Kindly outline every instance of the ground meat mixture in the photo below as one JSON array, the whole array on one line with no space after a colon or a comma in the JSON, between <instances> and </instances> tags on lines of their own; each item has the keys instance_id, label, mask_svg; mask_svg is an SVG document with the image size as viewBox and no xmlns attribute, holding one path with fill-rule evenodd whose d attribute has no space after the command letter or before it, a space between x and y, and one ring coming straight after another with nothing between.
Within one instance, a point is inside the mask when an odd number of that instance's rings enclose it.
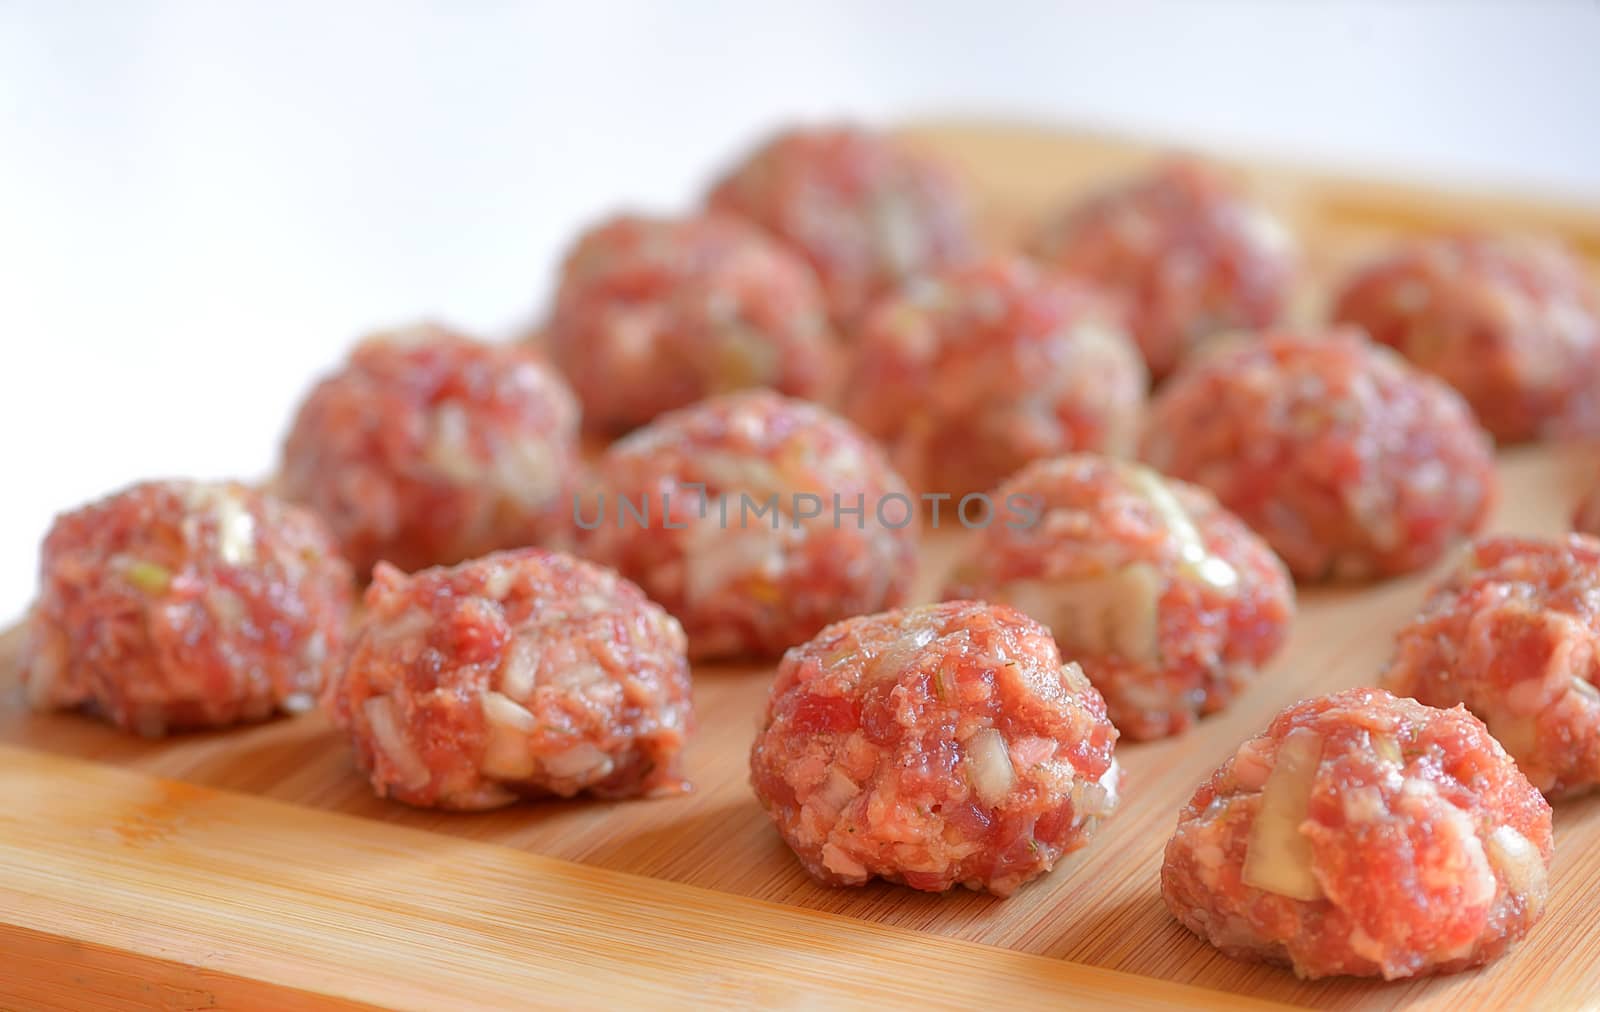
<instances>
[{"instance_id":1,"label":"ground meat mixture","mask_svg":"<svg viewBox=\"0 0 1600 1012\"><path fill-rule=\"evenodd\" d=\"M848 324L875 298L915 276L942 269L970 257L976 248L967 200L952 173L939 162L885 135L850 126L791 130L771 139L716 185L708 197L709 207L748 218L804 254L821 278L835 321Z\"/></svg>"},{"instance_id":2,"label":"ground meat mixture","mask_svg":"<svg viewBox=\"0 0 1600 1012\"><path fill-rule=\"evenodd\" d=\"M917 282L875 306L861 326L844 398L844 412L887 446L895 465L919 491L953 496L986 492L1029 461L1074 450L1132 454L1148 381L1141 358L1104 299L1078 282L1045 276L1020 258L998 258Z\"/></svg>"},{"instance_id":3,"label":"ground meat mixture","mask_svg":"<svg viewBox=\"0 0 1600 1012\"><path fill-rule=\"evenodd\" d=\"M525 797L592 795L605 798L677 794L690 787L679 772L679 756L691 723L690 680L682 628L634 585L601 567L541 548L492 554L454 567L426 569L410 576L380 563L365 596L366 612L343 670L329 687L326 703L355 746L357 759L378 794L418 806L463 810L492 809Z\"/></svg>"},{"instance_id":4,"label":"ground meat mixture","mask_svg":"<svg viewBox=\"0 0 1600 1012\"><path fill-rule=\"evenodd\" d=\"M1135 333L1153 375L1159 379L1169 374L1196 343L1216 333L1264 327L1277 321L1286 306L1296 269L1294 242L1278 220L1251 200L1221 171L1193 159L1176 159L1159 165L1151 174L1093 196L1044 223L1029 249L1045 264L1095 281L1125 298Z\"/></svg>"},{"instance_id":5,"label":"ground meat mixture","mask_svg":"<svg viewBox=\"0 0 1600 1012\"><path fill-rule=\"evenodd\" d=\"M1051 628L1064 657L1079 664L1106 701L1109 715L1123 736L1143 740L1182 732L1200 715L1216 712L1229 704L1285 642L1294 614L1294 590L1288 571L1262 540L1200 488L1161 477L1146 467L1090 455L1075 455L1035 463L999 487L994 498L1017 509L972 537L942 595L1011 604Z\"/></svg>"},{"instance_id":6,"label":"ground meat mixture","mask_svg":"<svg viewBox=\"0 0 1600 1012\"><path fill-rule=\"evenodd\" d=\"M1552 838L1551 809L1480 723L1462 708L1438 710L1370 688L1298 702L1278 715L1263 735L1248 740L1202 784L1181 814L1161 871L1163 898L1180 923L1231 957L1287 964L1302 978L1348 975L1399 978L1457 971L1492 961L1526 933L1544 911Z\"/></svg>"},{"instance_id":7,"label":"ground meat mixture","mask_svg":"<svg viewBox=\"0 0 1600 1012\"><path fill-rule=\"evenodd\" d=\"M818 398L833 375L836 350L821 290L807 263L742 219L718 216L659 219L625 216L611 219L585 234L567 257L553 312L544 333L554 358L582 400L585 425L599 431L624 431L709 395L762 386L800 397Z\"/></svg>"},{"instance_id":8,"label":"ground meat mixture","mask_svg":"<svg viewBox=\"0 0 1600 1012\"><path fill-rule=\"evenodd\" d=\"M1600 782L1600 564L1600 540L1572 534L1561 539L1492 536L1472 544L1455 570L1433 590L1421 611L1398 635L1395 653L1383 678L1385 688L1435 706L1464 705L1482 719L1536 787L1553 797L1590 789Z\"/></svg>"},{"instance_id":9,"label":"ground meat mixture","mask_svg":"<svg viewBox=\"0 0 1600 1012\"><path fill-rule=\"evenodd\" d=\"M1338 294L1331 314L1338 321L1358 325L1426 370L1442 377L1465 395L1486 428L1501 441L1512 442L1567 432L1600 414L1600 294L1581 263L1557 243L1528 238L1456 235L1411 242L1359 269Z\"/></svg>"},{"instance_id":10,"label":"ground meat mixture","mask_svg":"<svg viewBox=\"0 0 1600 1012\"><path fill-rule=\"evenodd\" d=\"M288 497L312 507L326 519L360 576L381 559L407 570L463 560L492 550L546 541L566 531L576 470L578 409L570 390L526 348L476 342L432 324L377 335L358 346L341 370L320 382L303 402L284 447L279 488Z\"/></svg>"},{"instance_id":11,"label":"ground meat mixture","mask_svg":"<svg viewBox=\"0 0 1600 1012\"><path fill-rule=\"evenodd\" d=\"M1223 342L1175 375L1151 403L1142 448L1144 458L1163 472L1210 488L1221 502L1265 538L1300 580L1359 579L1405 573L1433 563L1458 539L1477 530L1486 518L1497 490L1491 442L1459 395L1440 381L1417 370L1388 348L1373 345L1346 327L1321 334L1272 333L1260 338Z\"/></svg>"},{"instance_id":12,"label":"ground meat mixture","mask_svg":"<svg viewBox=\"0 0 1600 1012\"><path fill-rule=\"evenodd\" d=\"M1061 856L1085 845L1099 820L1111 814L1117 802L1119 772L1112 753L1117 736L1099 696L1075 664L1064 665L1048 630L1011 608L963 600L865 616L837 623L783 657L751 758L751 778L758 798L808 872L823 885L861 885L875 876L931 892L962 885L1004 896L1053 867Z\"/></svg>"},{"instance_id":13,"label":"ground meat mixture","mask_svg":"<svg viewBox=\"0 0 1600 1012\"><path fill-rule=\"evenodd\" d=\"M596 464L594 485L576 503L579 551L633 579L685 624L693 657L775 656L836 620L900 603L915 571L917 505L878 447L849 424L816 405L761 391L727 395L670 413L612 445Z\"/></svg>"},{"instance_id":14,"label":"ground meat mixture","mask_svg":"<svg viewBox=\"0 0 1600 1012\"><path fill-rule=\"evenodd\" d=\"M165 481L140 484L57 518L42 546L39 595L28 620L21 670L29 700L36 709L85 708L121 727L152 738L180 730L226 726L310 708L340 655L354 591L350 569L338 556L331 536L316 515L240 484Z\"/></svg>"}]
</instances>

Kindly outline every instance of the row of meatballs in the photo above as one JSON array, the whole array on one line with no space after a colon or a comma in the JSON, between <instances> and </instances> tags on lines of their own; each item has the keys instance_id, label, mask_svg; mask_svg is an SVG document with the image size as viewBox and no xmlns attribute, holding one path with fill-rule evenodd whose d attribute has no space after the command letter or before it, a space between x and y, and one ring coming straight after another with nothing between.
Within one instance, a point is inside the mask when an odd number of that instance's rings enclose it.
<instances>
[{"instance_id":1,"label":"row of meatballs","mask_svg":"<svg viewBox=\"0 0 1600 1012\"><path fill-rule=\"evenodd\" d=\"M1552 812L1534 783L1556 796L1594 784L1600 724L1593 643L1600 597L1600 541L1578 534L1563 543L1498 537L1479 541L1401 635L1384 683L1441 705L1465 700L1524 762L1528 775L1463 705L1443 710L1378 690L1357 690L1294 704L1221 765L1182 811L1162 869L1162 892L1178 920L1228 954L1287 963L1303 975L1356 974L1398 977L1477 966L1501 953L1539 918L1548 892ZM825 885L858 885L877 877L936 892L962 885L1006 896L1088 842L1098 822L1114 814L1123 785L1105 699L1077 661L1063 662L1062 635L1005 604L960 599L843 619L783 655L749 762L754 793L808 872ZM480 810L527 797L669 795L688 789L678 762L692 721L686 639L679 623L611 569L532 547L408 575L383 562L376 569L353 645L333 667L325 702L379 793L418 805ZM336 622L346 572L303 513L240 486L145 485L67 519L128 550L181 544L189 556L122 556L78 614L106 622L65 639L36 621L28 676L33 693L119 687L111 715L147 732L195 701L208 719L260 717L265 708L226 694L251 677L292 673L338 650ZM1204 560L1186 549L1195 522L1180 502L1156 505L1175 567L1230 568L1234 587L1255 577L1214 548ZM1130 466L1101 458L1062 458L1061 469L1106 477ZM139 509L146 526L130 539L129 518L109 511ZM1153 474L1123 474L1147 501ZM293 706L311 705L311 686L300 680Z\"/></svg>"},{"instance_id":2,"label":"row of meatballs","mask_svg":"<svg viewBox=\"0 0 1600 1012\"><path fill-rule=\"evenodd\" d=\"M676 218L621 216L591 229L572 247L543 337L583 401L589 427L612 434L643 424L663 411L739 386L764 385L808 400L838 396L846 413L889 446L907 479L957 494L986 489L1029 459L1070 449L1115 452L1130 448L1129 419L1148 378L1160 382L1216 334L1282 325L1299 272L1296 245L1287 227L1225 174L1195 159L1177 159L1070 205L1037 226L1023 244L1029 260L984 255L957 175L934 158L873 133L851 129L796 130L774 139L713 188L702 212ZM1353 270L1327 300L1327 320L1357 327L1461 391L1488 431L1504 443L1593 428L1600 371L1600 301L1581 264L1554 240L1460 232L1405 243Z\"/></svg>"},{"instance_id":3,"label":"row of meatballs","mask_svg":"<svg viewBox=\"0 0 1600 1012\"><path fill-rule=\"evenodd\" d=\"M1449 379L1473 401L1356 331L1261 332L1199 344L1220 330L1264 327L1279 316L1293 261L1281 230L1201 166L1182 162L1050 222L1033 250L1049 268L1010 258L976 260L960 192L936 166L868 133L829 130L781 137L715 190L712 215L674 222L620 219L579 242L542 335L555 371L531 347L485 345L428 325L369 340L301 406L273 486L150 482L60 518L46 540L23 666L29 696L38 707L87 707L141 734L236 723L325 703L380 792L414 804L483 809L528 796L671 794L686 788L677 760L691 723L687 658L784 655L751 766L757 794L812 875L842 885L880 876L928 890L962 884L1006 894L1050 867L1116 807L1115 740L1169 735L1227 704L1284 642L1293 612L1292 578L1371 577L1424 567L1481 525L1495 494L1490 435L1523 439L1582 424L1594 301L1571 262L1544 246L1452 239L1409 250L1358 277L1341 300L1374 336ZM1367 692L1292 707L1199 790L1169 850L1164 889L1179 919L1226 951L1291 961L1299 972L1404 975L1488 960L1538 916L1549 853L1549 807L1473 717ZM1386 684L1427 704L1467 703L1550 795L1579 790L1600 778L1600 713L1591 707L1595 544L1486 540L1402 639ZM975 528L937 606L874 614L904 601L914 572L918 529L940 522ZM590 431L624 435L587 470L578 454L579 407ZM350 641L351 568L372 578ZM852 422L814 404L739 388L765 386L836 402ZM1087 452L1135 449L1155 469ZM1143 411L1148 375L1165 383Z\"/></svg>"},{"instance_id":4,"label":"row of meatballs","mask_svg":"<svg viewBox=\"0 0 1600 1012\"><path fill-rule=\"evenodd\" d=\"M915 576L921 527L973 527L942 596L1009 603L1047 624L1097 685L1122 733L1139 740L1174 733L1227 703L1284 641L1293 611L1293 559L1317 552L1317 571L1400 571L1428 563L1483 521L1495 484L1490 444L1449 390L1357 336L1259 336L1188 363L1156 398L1145 455L1165 471L1196 471L1196 485L1111 456L1072 454L1035 460L985 493L916 496L874 441L823 407L760 390L721 395L668 413L610 445L588 470L578 460L576 409L557 377L518 347L485 345L426 327L363 343L345 369L313 390L290 433L275 493L230 486L146 485L61 519L46 540L29 650L33 697L62 706L92 703L121 724L154 733L302 707L340 662L338 586L349 582L348 562L375 580L528 544L569 548L632 581L682 623L692 659L774 657L835 621L903 603ZM158 663L132 680L106 660L137 649L149 613L170 620L173 645L189 651L237 636L260 659L217 665L219 683L200 697ZM265 559L236 587L213 571L250 567Z\"/></svg>"}]
</instances>

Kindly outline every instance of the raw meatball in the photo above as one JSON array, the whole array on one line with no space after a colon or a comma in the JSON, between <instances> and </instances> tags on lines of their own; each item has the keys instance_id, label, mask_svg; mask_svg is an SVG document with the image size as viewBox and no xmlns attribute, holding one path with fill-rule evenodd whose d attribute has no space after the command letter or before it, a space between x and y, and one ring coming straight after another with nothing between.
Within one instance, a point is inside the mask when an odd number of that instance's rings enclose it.
<instances>
[{"instance_id":1,"label":"raw meatball","mask_svg":"<svg viewBox=\"0 0 1600 1012\"><path fill-rule=\"evenodd\" d=\"M1338 329L1321 335L1279 333L1230 343L1198 358L1173 378L1150 404L1142 450L1145 459L1164 472L1210 488L1221 502L1263 536L1300 580L1359 579L1404 573L1432 564L1459 538L1477 530L1486 518L1497 490L1491 443L1460 396L1437 379L1420 372L1387 348L1372 345L1351 329Z\"/></svg>"},{"instance_id":2,"label":"raw meatball","mask_svg":"<svg viewBox=\"0 0 1600 1012\"><path fill-rule=\"evenodd\" d=\"M1564 432L1600 411L1600 296L1579 262L1559 244L1532 239L1451 236L1410 243L1358 270L1337 296L1332 314L1337 321L1363 326L1376 340L1394 347L1420 367L1439 376L1463 393L1487 429L1503 442L1521 441Z\"/></svg>"},{"instance_id":3,"label":"raw meatball","mask_svg":"<svg viewBox=\"0 0 1600 1012\"><path fill-rule=\"evenodd\" d=\"M678 794L690 788L679 771L679 755L691 722L690 680L683 631L677 622L616 573L559 553L527 549L497 553L449 568L431 568L409 576L380 563L365 596L365 616L343 670L329 688L328 702L338 725L350 734L359 763L378 794L414 805L462 810L494 809L524 797L591 795L606 798Z\"/></svg>"},{"instance_id":4,"label":"raw meatball","mask_svg":"<svg viewBox=\"0 0 1600 1012\"><path fill-rule=\"evenodd\" d=\"M765 718L751 754L751 778L756 795L810 875L825 885L860 885L875 876L927 891L944 891L958 884L1004 897L1054 866L1061 856L1086 845L1098 822L1116 808L1119 773L1112 751L1118 734L1106 718L1102 700L1075 664L1064 665L1048 630L1011 608L962 601L858 617L826 628L811 642L787 652L779 667Z\"/></svg>"},{"instance_id":5,"label":"raw meatball","mask_svg":"<svg viewBox=\"0 0 1600 1012\"><path fill-rule=\"evenodd\" d=\"M704 216L673 220L627 216L612 219L583 236L568 257L546 334L554 359L582 399L585 423L599 431L624 431L711 394L764 386L800 397L817 398L832 372L835 349L820 288L807 264L749 224L730 217Z\"/></svg>"},{"instance_id":6,"label":"raw meatball","mask_svg":"<svg viewBox=\"0 0 1600 1012\"><path fill-rule=\"evenodd\" d=\"M1042 277L1034 267L1019 259L997 259L916 283L874 307L863 322L844 398L845 413L887 446L895 464L918 491L954 496L986 492L1029 461L1076 449L1131 455L1148 380L1140 356L1105 303L1091 290L1073 281Z\"/></svg>"},{"instance_id":7,"label":"raw meatball","mask_svg":"<svg viewBox=\"0 0 1600 1012\"><path fill-rule=\"evenodd\" d=\"M803 253L820 276L835 320L847 324L875 297L920 274L941 269L970 257L975 247L967 201L953 175L938 161L911 150L889 136L850 126L791 130L770 140L714 187L707 200L712 209L744 216Z\"/></svg>"},{"instance_id":8,"label":"raw meatball","mask_svg":"<svg viewBox=\"0 0 1600 1012\"><path fill-rule=\"evenodd\" d=\"M1536 787L1552 797L1590 789L1600 782L1600 564L1600 541L1581 534L1550 540L1516 537L1485 537L1470 547L1456 569L1433 590L1420 613L1398 634L1396 649L1382 680L1386 688L1434 706L1464 705L1482 719Z\"/></svg>"},{"instance_id":9,"label":"raw meatball","mask_svg":"<svg viewBox=\"0 0 1600 1012\"><path fill-rule=\"evenodd\" d=\"M1182 159L1164 163L1149 175L1095 195L1046 222L1031 244L1030 251L1049 266L1096 281L1125 298L1136 336L1152 374L1159 379L1169 374L1196 343L1216 333L1265 327L1277 321L1286 306L1296 269L1296 255L1290 234L1277 219L1238 190L1224 174L1198 161Z\"/></svg>"},{"instance_id":10,"label":"raw meatball","mask_svg":"<svg viewBox=\"0 0 1600 1012\"><path fill-rule=\"evenodd\" d=\"M409 570L551 539L567 530L576 469L578 408L567 386L526 348L479 343L429 323L373 336L357 347L341 370L317 384L301 406L283 450L280 490L288 497L313 507L329 522L345 554L364 576L379 559Z\"/></svg>"},{"instance_id":11,"label":"raw meatball","mask_svg":"<svg viewBox=\"0 0 1600 1012\"><path fill-rule=\"evenodd\" d=\"M881 450L850 425L820 407L767 392L748 392L711 399L666 415L611 446L595 466L595 485L580 501L577 519L580 552L625 574L684 623L695 659L776 655L839 619L902 602L915 571L917 510L903 481L889 466Z\"/></svg>"},{"instance_id":12,"label":"raw meatball","mask_svg":"<svg viewBox=\"0 0 1600 1012\"><path fill-rule=\"evenodd\" d=\"M1063 655L1079 664L1106 700L1109 717L1125 737L1141 740L1182 732L1199 716L1225 708L1284 643L1294 614L1293 584L1282 562L1243 523L1220 507L1209 493L1183 482L1165 480L1147 468L1085 454L1037 462L1000 486L994 497L1008 512L971 539L942 596L1011 604L1052 628Z\"/></svg>"},{"instance_id":13,"label":"raw meatball","mask_svg":"<svg viewBox=\"0 0 1600 1012\"><path fill-rule=\"evenodd\" d=\"M352 576L319 518L238 483L146 482L57 518L42 546L39 596L30 613L20 669L30 703L38 710L83 707L125 729L153 738L171 731L226 726L309 709L340 656L353 597Z\"/></svg>"},{"instance_id":14,"label":"raw meatball","mask_svg":"<svg viewBox=\"0 0 1600 1012\"><path fill-rule=\"evenodd\" d=\"M1397 978L1452 972L1490 962L1526 933L1544 911L1552 843L1551 809L1480 723L1463 709L1438 710L1369 688L1298 702L1278 715L1263 735L1248 740L1194 792L1167 847L1161 875L1165 903L1182 924L1229 956L1291 965L1301 978L1349 975Z\"/></svg>"}]
</instances>

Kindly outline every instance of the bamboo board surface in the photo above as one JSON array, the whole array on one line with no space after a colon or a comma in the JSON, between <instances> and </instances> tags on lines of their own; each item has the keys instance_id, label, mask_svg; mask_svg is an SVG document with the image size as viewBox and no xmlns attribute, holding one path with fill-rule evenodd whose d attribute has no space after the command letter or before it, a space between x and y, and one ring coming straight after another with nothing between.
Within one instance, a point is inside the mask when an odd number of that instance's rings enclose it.
<instances>
[{"instance_id":1,"label":"bamboo board surface","mask_svg":"<svg viewBox=\"0 0 1600 1012\"><path fill-rule=\"evenodd\" d=\"M775 834L746 786L746 758L772 667L697 667L695 693L698 727L686 763L697 790L685 799L625 802L542 802L474 816L418 811L375 798L320 715L149 744L73 715L29 715L15 686L16 632L0 637L0 1007L149 1004L307 1008L335 1001L420 1007L444 1004L941 1005L1076 1003L1241 1006L1241 997L1332 1007L1576 1005L1600 1000L1600 923L1587 897L1600 887L1600 797L1559 805L1551 908L1527 941L1487 970L1419 982L1299 981L1284 970L1230 961L1173 923L1157 893L1160 853L1181 805L1203 775L1284 705L1300 697L1372 681L1397 627L1416 606L1430 577L1423 575L1359 591L1305 591L1290 648L1232 708L1177 739L1118 748L1127 776L1124 804L1089 846L1005 902L963 891L936 897L882 884L841 891L812 885ZM1315 313L1319 280L1385 235L1458 223L1558 231L1590 258L1600 256L1600 214L1589 210L1329 180L1290 169L1251 167L1252 182L1303 234L1312 270L1298 311ZM1068 194L1146 163L1151 151L1135 144L1020 128L945 126L911 131L967 170L997 242ZM1492 529L1556 534L1597 463L1581 448L1540 448L1501 454L1503 497ZM928 544L922 579L931 588L956 544L949 536Z\"/></svg>"}]
</instances>

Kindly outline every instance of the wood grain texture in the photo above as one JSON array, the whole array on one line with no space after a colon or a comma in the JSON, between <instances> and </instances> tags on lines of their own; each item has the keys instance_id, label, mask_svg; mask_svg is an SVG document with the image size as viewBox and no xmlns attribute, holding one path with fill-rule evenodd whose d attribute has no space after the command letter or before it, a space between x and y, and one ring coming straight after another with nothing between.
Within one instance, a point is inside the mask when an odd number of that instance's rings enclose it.
<instances>
[{"instance_id":1,"label":"wood grain texture","mask_svg":"<svg viewBox=\"0 0 1600 1012\"><path fill-rule=\"evenodd\" d=\"M560 883L561 910L540 904L538 918L622 910L608 904L631 888L678 902L734 931L743 910L767 925L791 917L799 933L785 946L770 938L765 977L752 961L740 986L776 988L745 995L758 1001L799 999L789 962L817 958L812 938L855 929L887 932L906 968L931 984L945 965L997 982L989 970L1011 950L1132 974L1154 981L1172 981L1283 1002L1331 1007L1495 1007L1534 1000L1548 1008L1600 998L1600 923L1587 896L1600 885L1600 798L1565 803L1557 808L1557 851L1551 909L1526 943L1485 971L1416 982L1300 982L1284 970L1235 962L1214 952L1171 921L1157 894L1160 853L1182 803L1211 768L1293 699L1373 681L1395 630L1416 606L1430 577L1426 574L1360 591L1307 591L1290 647L1241 701L1179 739L1119 748L1128 775L1125 805L1087 848L1006 902L964 892L934 897L887 885L836 891L812 885L773 832L746 785L746 756L772 668L699 667L695 672L698 731L687 756L695 794L664 801L539 803L479 816L416 811L372 797L343 746L319 716L151 744L73 716L30 716L13 686L17 637L0 638L0 740L27 749L3 757L5 790L43 806L33 816L0 798L15 821L2 831L10 867L66 847L72 859L32 885L43 900L78 895L72 869L122 870L122 883L136 885L136 869L158 867L181 892L181 857L163 848L139 850L140 825L83 807L71 827L54 821L65 791L89 784L114 795L125 774L80 765L26 765L28 753L56 753L144 774L290 803L286 807L206 793L196 807L264 821L249 826L262 867L270 854L304 863L301 885L314 902L329 888L350 902L391 890L367 909L352 904L344 929L382 934L370 948L415 968L398 991L326 992L307 978L278 977L282 984L378 1002L443 986L426 960L413 961L391 887L438 872L466 894L430 894L431 907L405 906L404 917L467 918L468 943L492 948L496 935L478 920L510 877ZM1600 256L1600 212L1513 199L1454 196L1429 190L1333 180L1288 168L1251 165L1246 174L1305 237L1310 271L1295 311L1307 319L1318 313L1322 280L1385 236L1459 223L1557 231L1590 256ZM1057 200L1147 163L1152 150L1137 144L1006 127L941 126L909 131L915 141L950 156L973 182L994 240L1005 242ZM1501 455L1503 494L1494 530L1557 533L1596 464L1582 448L1540 448ZM193 911L237 926L270 913L280 926L298 923L291 874L243 910L189 895ZM347 863L306 843L331 818L340 839L380 853L391 838L398 858ZM222 828L155 820L187 849L222 845ZM129 934L74 935L66 924L22 926L116 951ZM923 589L934 585L956 543L948 536L928 544ZM540 930L529 909L501 904L497 931ZM196 964L249 982L270 960L247 966L203 957ZM621 986L588 981L601 965L576 964L566 979L575 986ZM606 945L646 944L603 917ZM99 837L106 853L75 840L95 826L123 828ZM160 958L161 933L151 925L139 951ZM882 954L859 946L845 954L884 970ZM996 985L990 1001L1043 996ZM31 796L19 782L19 765L41 781ZM863 990L829 993L889 1001L892 993ZM717 948L698 945L681 960L706 960ZM147 780L127 779L129 792L156 791ZM198 876L197 891L220 880ZM926 936L927 956L910 943ZM19 832L33 850L15 850Z\"/></svg>"},{"instance_id":2,"label":"wood grain texture","mask_svg":"<svg viewBox=\"0 0 1600 1012\"><path fill-rule=\"evenodd\" d=\"M545 858L512 850L159 779L99 765L0 746L0 947L8 972L0 975L0 1003L121 1006L307 1008L328 1004L423 1008L498 1006L738 1008L831 1005L972 1008L1004 998L1033 1005L1079 1002L1119 1006L1234 1005L1233 998L1102 970ZM48 988L69 974L89 991L64 995Z\"/></svg>"}]
</instances>

